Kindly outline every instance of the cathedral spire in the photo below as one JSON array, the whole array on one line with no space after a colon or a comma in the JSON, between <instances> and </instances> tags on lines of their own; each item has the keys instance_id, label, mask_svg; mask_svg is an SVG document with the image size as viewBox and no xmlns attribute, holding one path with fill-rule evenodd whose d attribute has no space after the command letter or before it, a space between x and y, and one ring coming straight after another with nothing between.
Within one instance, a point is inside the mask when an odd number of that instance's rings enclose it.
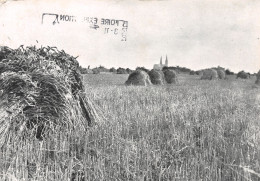
<instances>
[{"instance_id":1,"label":"cathedral spire","mask_svg":"<svg viewBox=\"0 0 260 181\"><path fill-rule=\"evenodd\" d=\"M166 54L165 66L169 67L168 66L168 59Z\"/></svg>"},{"instance_id":2,"label":"cathedral spire","mask_svg":"<svg viewBox=\"0 0 260 181\"><path fill-rule=\"evenodd\" d=\"M161 55L160 61L160 65L162 65L162 57Z\"/></svg>"}]
</instances>

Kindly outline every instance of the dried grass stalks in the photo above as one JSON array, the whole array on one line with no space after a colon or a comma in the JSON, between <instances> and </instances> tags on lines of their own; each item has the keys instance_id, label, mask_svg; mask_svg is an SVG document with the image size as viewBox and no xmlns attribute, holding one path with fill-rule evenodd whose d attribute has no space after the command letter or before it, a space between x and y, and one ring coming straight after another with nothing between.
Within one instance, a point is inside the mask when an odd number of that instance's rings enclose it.
<instances>
[{"instance_id":1,"label":"dried grass stalks","mask_svg":"<svg viewBox=\"0 0 260 181\"><path fill-rule=\"evenodd\" d=\"M165 71L164 69L164 73L165 81L169 84L174 84L178 83L178 79L177 74L174 70L166 69Z\"/></svg>"},{"instance_id":2,"label":"dried grass stalks","mask_svg":"<svg viewBox=\"0 0 260 181\"><path fill-rule=\"evenodd\" d=\"M164 78L164 73L162 71L158 70L156 70L152 69L152 70L148 72L148 74L152 83L152 84L157 85L163 85L165 83Z\"/></svg>"},{"instance_id":3,"label":"dried grass stalks","mask_svg":"<svg viewBox=\"0 0 260 181\"><path fill-rule=\"evenodd\" d=\"M256 75L256 79L257 77L255 84L260 85L260 69L259 71Z\"/></svg>"},{"instance_id":4,"label":"dried grass stalks","mask_svg":"<svg viewBox=\"0 0 260 181\"><path fill-rule=\"evenodd\" d=\"M129 75L127 82L126 80L125 84L128 85L141 85L143 86L150 85L152 84L149 76L145 71L141 70L137 70L133 72Z\"/></svg>"},{"instance_id":5,"label":"dried grass stalks","mask_svg":"<svg viewBox=\"0 0 260 181\"><path fill-rule=\"evenodd\" d=\"M212 69L207 69L203 70L203 73L201 77L202 80L213 80L218 78L218 72L216 70Z\"/></svg>"},{"instance_id":6,"label":"dried grass stalks","mask_svg":"<svg viewBox=\"0 0 260 181\"><path fill-rule=\"evenodd\" d=\"M79 65L75 57L70 56L63 51L60 51L56 48L46 47L41 48L31 47L23 48L22 46L17 49L11 49L7 47L0 47L0 147L2 147L8 138L8 135L27 136L35 136L40 139L52 132L71 130L85 130L100 119L93 104L85 95L81 76L79 72ZM32 133L29 135L25 133Z\"/></svg>"}]
</instances>

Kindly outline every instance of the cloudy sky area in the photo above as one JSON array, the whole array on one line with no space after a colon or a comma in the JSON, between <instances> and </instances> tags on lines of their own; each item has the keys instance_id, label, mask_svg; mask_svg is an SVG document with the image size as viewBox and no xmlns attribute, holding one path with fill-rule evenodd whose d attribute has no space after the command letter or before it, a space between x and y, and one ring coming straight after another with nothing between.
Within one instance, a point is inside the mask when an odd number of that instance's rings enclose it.
<instances>
[{"instance_id":1,"label":"cloudy sky area","mask_svg":"<svg viewBox=\"0 0 260 181\"><path fill-rule=\"evenodd\" d=\"M243 70L251 72L257 72L260 68L260 1L254 0L190 0L156 1L119 0L109 1L59 1L9 1L0 5L0 44L16 48L21 45L55 46L75 56L79 56L78 60L82 66L87 67L89 64L92 68L96 66L103 65L108 68L113 67L127 67L134 68L138 66L144 66L148 68L152 68L154 63L158 63L161 56L165 59L165 55L168 54L169 65L174 66L178 65L196 70L216 66L221 66L236 71ZM114 35L112 31L105 35L105 28L115 29L120 27L112 26L100 26L100 19L104 18L128 21L127 40L121 41L121 34ZM43 13L53 13L61 15L72 15L77 17L77 22L69 22L59 21L59 24L52 25L51 15L45 18L43 25L41 21ZM83 21L84 17L97 17L100 27L97 30L89 28L89 24Z\"/></svg>"}]
</instances>

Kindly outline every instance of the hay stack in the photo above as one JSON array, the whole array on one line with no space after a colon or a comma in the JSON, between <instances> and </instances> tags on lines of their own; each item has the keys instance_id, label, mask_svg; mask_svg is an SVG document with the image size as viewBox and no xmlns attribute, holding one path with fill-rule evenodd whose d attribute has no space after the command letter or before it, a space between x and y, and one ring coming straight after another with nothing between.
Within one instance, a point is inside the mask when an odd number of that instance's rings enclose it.
<instances>
[{"instance_id":1,"label":"hay stack","mask_svg":"<svg viewBox=\"0 0 260 181\"><path fill-rule=\"evenodd\" d=\"M201 79L204 80L213 80L218 78L218 74L216 70L212 69L205 69L207 70L203 70L203 73Z\"/></svg>"},{"instance_id":2,"label":"hay stack","mask_svg":"<svg viewBox=\"0 0 260 181\"><path fill-rule=\"evenodd\" d=\"M152 83L152 84L157 85L163 85L164 83L164 73L162 71L153 69L152 70L148 72L148 74Z\"/></svg>"},{"instance_id":3,"label":"hay stack","mask_svg":"<svg viewBox=\"0 0 260 181\"><path fill-rule=\"evenodd\" d=\"M248 79L249 77L249 76L246 72L242 71L238 72L236 79L237 78L238 79L239 78L244 79Z\"/></svg>"},{"instance_id":4,"label":"hay stack","mask_svg":"<svg viewBox=\"0 0 260 181\"><path fill-rule=\"evenodd\" d=\"M225 71L224 71L220 69L215 70L217 71L218 77L220 79L225 79L226 77Z\"/></svg>"},{"instance_id":5,"label":"hay stack","mask_svg":"<svg viewBox=\"0 0 260 181\"><path fill-rule=\"evenodd\" d=\"M11 134L19 136L35 136L39 139L43 139L44 136L51 132L71 130L85 130L99 119L94 106L84 93L84 87L82 82L82 78L79 72L79 65L75 57L70 56L63 51L60 51L56 48L47 47L41 48L32 47L13 49L2 47L0 49L0 137L0 146L1 148ZM29 131L32 134L28 135Z\"/></svg>"},{"instance_id":6,"label":"hay stack","mask_svg":"<svg viewBox=\"0 0 260 181\"><path fill-rule=\"evenodd\" d=\"M178 79L177 74L174 70L166 69L165 71L164 69L164 73L165 81L169 84L174 84L178 83Z\"/></svg>"},{"instance_id":7,"label":"hay stack","mask_svg":"<svg viewBox=\"0 0 260 181\"><path fill-rule=\"evenodd\" d=\"M195 71L195 74L198 75L202 75L202 71Z\"/></svg>"},{"instance_id":8,"label":"hay stack","mask_svg":"<svg viewBox=\"0 0 260 181\"><path fill-rule=\"evenodd\" d=\"M141 85L143 86L150 85L152 84L149 76L145 71L141 70L137 70L133 72L129 75L127 82L126 80L125 84L128 85Z\"/></svg>"},{"instance_id":9,"label":"hay stack","mask_svg":"<svg viewBox=\"0 0 260 181\"><path fill-rule=\"evenodd\" d=\"M260 69L259 71L256 75L257 80L256 80L255 84L260 85Z\"/></svg>"},{"instance_id":10,"label":"hay stack","mask_svg":"<svg viewBox=\"0 0 260 181\"><path fill-rule=\"evenodd\" d=\"M195 75L197 73L195 71L191 70L189 74L191 75Z\"/></svg>"}]
</instances>

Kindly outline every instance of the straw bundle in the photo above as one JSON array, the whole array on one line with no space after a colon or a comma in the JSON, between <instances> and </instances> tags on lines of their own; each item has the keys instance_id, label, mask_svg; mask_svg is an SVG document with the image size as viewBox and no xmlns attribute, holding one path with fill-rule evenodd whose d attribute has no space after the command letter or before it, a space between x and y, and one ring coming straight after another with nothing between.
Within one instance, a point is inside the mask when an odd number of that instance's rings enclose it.
<instances>
[{"instance_id":1,"label":"straw bundle","mask_svg":"<svg viewBox=\"0 0 260 181\"><path fill-rule=\"evenodd\" d=\"M220 69L216 69L218 76L219 79L225 79L226 78L226 74L225 71L224 71Z\"/></svg>"},{"instance_id":2,"label":"straw bundle","mask_svg":"<svg viewBox=\"0 0 260 181\"><path fill-rule=\"evenodd\" d=\"M127 82L126 80L125 84L128 85L141 85L143 86L150 85L152 84L149 76L145 71L141 70L137 70L133 72L129 75Z\"/></svg>"},{"instance_id":3,"label":"straw bundle","mask_svg":"<svg viewBox=\"0 0 260 181\"><path fill-rule=\"evenodd\" d=\"M148 74L152 83L152 84L157 85L163 85L164 83L164 73L162 71L153 69L152 70L148 72Z\"/></svg>"},{"instance_id":4,"label":"straw bundle","mask_svg":"<svg viewBox=\"0 0 260 181\"><path fill-rule=\"evenodd\" d=\"M203 73L201 77L202 80L213 80L218 78L218 74L216 70L212 69L207 69L203 70Z\"/></svg>"},{"instance_id":5,"label":"straw bundle","mask_svg":"<svg viewBox=\"0 0 260 181\"><path fill-rule=\"evenodd\" d=\"M5 143L11 133L15 133L16 136L21 136L33 129L32 135L42 140L45 134L56 131L79 129L85 130L100 119L94 106L84 93L84 87L82 82L82 78L79 72L79 65L75 57L70 56L63 51L60 51L56 48L47 47L41 48L31 47L23 48L22 46L17 49L11 49L7 47L0 47L0 147Z\"/></svg>"},{"instance_id":6,"label":"straw bundle","mask_svg":"<svg viewBox=\"0 0 260 181\"><path fill-rule=\"evenodd\" d=\"M178 83L178 79L177 74L174 70L169 69L165 69L167 70L164 70L164 74L165 80L168 84L174 84Z\"/></svg>"}]
</instances>

